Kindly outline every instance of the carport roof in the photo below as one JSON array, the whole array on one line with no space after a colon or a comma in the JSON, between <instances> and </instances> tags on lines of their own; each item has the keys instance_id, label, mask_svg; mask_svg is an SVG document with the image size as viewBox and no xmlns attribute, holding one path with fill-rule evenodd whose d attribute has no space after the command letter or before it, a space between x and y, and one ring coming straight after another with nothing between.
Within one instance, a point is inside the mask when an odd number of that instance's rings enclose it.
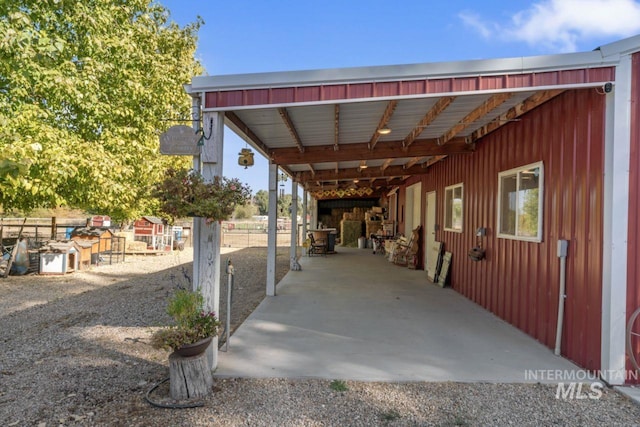
<instances>
[{"instance_id":1,"label":"carport roof","mask_svg":"<svg viewBox=\"0 0 640 427\"><path fill-rule=\"evenodd\" d=\"M568 89L589 87L600 88L615 81L615 68L622 55L640 50L640 36L634 36L587 52L544 56L418 64L195 77L187 91L193 95L201 95L204 112L220 111L225 113L225 123L255 149L280 166L316 198L370 197L379 195L413 175L425 173L430 166L447 156L472 153L478 140ZM380 133L384 129L391 129L389 134Z\"/></svg>"}]
</instances>

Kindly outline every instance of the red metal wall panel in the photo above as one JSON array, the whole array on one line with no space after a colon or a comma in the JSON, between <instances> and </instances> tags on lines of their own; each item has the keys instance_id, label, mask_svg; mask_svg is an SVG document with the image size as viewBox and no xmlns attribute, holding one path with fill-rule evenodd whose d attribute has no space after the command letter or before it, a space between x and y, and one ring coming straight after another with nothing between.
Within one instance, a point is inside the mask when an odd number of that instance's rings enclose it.
<instances>
[{"instance_id":1,"label":"red metal wall panel","mask_svg":"<svg viewBox=\"0 0 640 427\"><path fill-rule=\"evenodd\" d=\"M456 91L494 90L565 84L577 84L613 81L615 71L612 66L593 69L584 69L564 71L551 71L543 73L532 73L509 75L445 78L410 81L397 81L374 83L340 84L304 86L297 86L269 89L261 88L242 90L213 91L205 93L205 108L217 108L241 106L280 104L294 104L300 102L313 102L349 99L363 99L382 96L419 95L441 93Z\"/></svg>"},{"instance_id":2,"label":"red metal wall panel","mask_svg":"<svg viewBox=\"0 0 640 427\"><path fill-rule=\"evenodd\" d=\"M441 225L435 236L453 256L450 280L455 290L504 319L551 348L555 345L559 282L559 260L556 253L558 239L569 239L569 255L567 261L567 293L562 350L566 357L589 369L600 369L600 332L601 328L603 175L605 99L594 88L568 91L525 115L517 122L510 123L485 137L472 155L452 156L433 166L428 174L411 180L407 185L422 180L424 213L424 192L437 191L437 206L436 223ZM544 188L543 241L538 243L496 238L498 172L543 160L544 168ZM444 187L460 182L464 183L464 213L463 234L442 230ZM475 244L475 229L486 226L488 232L482 243L486 248L486 260L473 263L466 254ZM400 189L401 201L405 192Z\"/></svg>"},{"instance_id":3,"label":"red metal wall panel","mask_svg":"<svg viewBox=\"0 0 640 427\"><path fill-rule=\"evenodd\" d=\"M640 209L640 52L632 55L632 64L631 125L630 170L629 219L628 234L627 303L627 319L640 305L640 269L638 252L640 248L640 217L638 213ZM640 344L636 347L635 352L640 352ZM626 368L633 369L629 362Z\"/></svg>"}]
</instances>

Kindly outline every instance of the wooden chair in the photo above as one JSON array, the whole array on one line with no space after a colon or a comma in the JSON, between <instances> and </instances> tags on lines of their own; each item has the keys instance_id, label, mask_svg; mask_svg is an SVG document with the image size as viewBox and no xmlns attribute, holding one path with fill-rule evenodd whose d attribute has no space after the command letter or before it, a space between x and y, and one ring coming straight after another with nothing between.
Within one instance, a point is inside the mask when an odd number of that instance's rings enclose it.
<instances>
[{"instance_id":1,"label":"wooden chair","mask_svg":"<svg viewBox=\"0 0 640 427\"><path fill-rule=\"evenodd\" d=\"M308 235L310 242L308 250L308 255L311 256L315 254L326 256L327 252L327 243L325 239L320 239L316 240L313 235L313 233L309 233Z\"/></svg>"},{"instance_id":2,"label":"wooden chair","mask_svg":"<svg viewBox=\"0 0 640 427\"><path fill-rule=\"evenodd\" d=\"M418 226L412 231L412 235L406 243L399 244L396 248L394 254L393 263L401 265L407 265L416 261L415 257L418 251L418 243L420 226Z\"/></svg>"}]
</instances>

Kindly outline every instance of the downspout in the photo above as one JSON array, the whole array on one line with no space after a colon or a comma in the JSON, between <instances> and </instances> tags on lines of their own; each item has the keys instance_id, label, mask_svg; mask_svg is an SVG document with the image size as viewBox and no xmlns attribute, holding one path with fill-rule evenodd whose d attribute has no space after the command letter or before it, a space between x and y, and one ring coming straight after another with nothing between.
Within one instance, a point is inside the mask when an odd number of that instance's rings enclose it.
<instances>
[{"instance_id":1,"label":"downspout","mask_svg":"<svg viewBox=\"0 0 640 427\"><path fill-rule=\"evenodd\" d=\"M560 259L560 284L559 288L558 311L557 323L556 338L554 354L557 356L561 356L561 346L563 325L565 298L566 300L566 260L568 249L568 240L558 240L557 254Z\"/></svg>"}]
</instances>

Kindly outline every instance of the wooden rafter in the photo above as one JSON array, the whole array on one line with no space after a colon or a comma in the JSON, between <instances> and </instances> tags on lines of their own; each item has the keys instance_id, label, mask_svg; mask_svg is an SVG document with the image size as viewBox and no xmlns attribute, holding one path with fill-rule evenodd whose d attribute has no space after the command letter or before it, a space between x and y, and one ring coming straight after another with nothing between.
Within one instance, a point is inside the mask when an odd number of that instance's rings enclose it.
<instances>
[{"instance_id":1,"label":"wooden rafter","mask_svg":"<svg viewBox=\"0 0 640 427\"><path fill-rule=\"evenodd\" d=\"M340 107L338 103L334 107L334 149L336 152L339 148L339 117Z\"/></svg>"},{"instance_id":2,"label":"wooden rafter","mask_svg":"<svg viewBox=\"0 0 640 427\"><path fill-rule=\"evenodd\" d=\"M500 116L493 121L487 124L473 132L471 140L475 141L492 132L507 122L515 119L562 93L564 90L547 90L545 91L537 92L519 104L511 108L505 113Z\"/></svg>"},{"instance_id":3,"label":"wooden rafter","mask_svg":"<svg viewBox=\"0 0 640 427\"><path fill-rule=\"evenodd\" d=\"M459 122L447 131L438 141L439 144L445 144L474 122L483 116L485 116L512 96L510 93L501 93L492 96L468 114Z\"/></svg>"},{"instance_id":4,"label":"wooden rafter","mask_svg":"<svg viewBox=\"0 0 640 427\"><path fill-rule=\"evenodd\" d=\"M406 169L407 169L413 166L425 157L414 157L408 161L403 167Z\"/></svg>"},{"instance_id":5,"label":"wooden rafter","mask_svg":"<svg viewBox=\"0 0 640 427\"><path fill-rule=\"evenodd\" d=\"M393 161L395 159L391 158L389 158L385 160L384 161L380 168L381 171L385 171L390 165Z\"/></svg>"},{"instance_id":6,"label":"wooden rafter","mask_svg":"<svg viewBox=\"0 0 640 427\"><path fill-rule=\"evenodd\" d=\"M315 169L314 169L312 164L308 164L309 171L311 172L312 176L315 176Z\"/></svg>"},{"instance_id":7,"label":"wooden rafter","mask_svg":"<svg viewBox=\"0 0 640 427\"><path fill-rule=\"evenodd\" d=\"M439 155L441 156L435 156L430 159L422 164L423 168L427 168L440 161L445 158L447 157L443 155Z\"/></svg>"},{"instance_id":8,"label":"wooden rafter","mask_svg":"<svg viewBox=\"0 0 640 427\"><path fill-rule=\"evenodd\" d=\"M256 134L234 113L228 110L225 114L225 118L239 131L244 134L247 138L251 140L257 149L261 151L266 156L270 158L271 149L264 144Z\"/></svg>"},{"instance_id":9,"label":"wooden rafter","mask_svg":"<svg viewBox=\"0 0 640 427\"><path fill-rule=\"evenodd\" d=\"M293 123L290 118L286 108L282 108L278 108L278 111L281 117L289 131L290 134L297 146L299 151L304 154L305 149L300 138L298 133Z\"/></svg>"},{"instance_id":10,"label":"wooden rafter","mask_svg":"<svg viewBox=\"0 0 640 427\"><path fill-rule=\"evenodd\" d=\"M319 181L353 179L355 178L366 179L399 176L408 176L426 173L424 169L419 163L408 168L401 166L390 166L383 171L378 168L370 168L363 170L356 168L352 168L342 169L337 172L333 169L323 170L317 170L313 177L310 172L300 172L299 177L302 182L312 181L321 180Z\"/></svg>"},{"instance_id":11,"label":"wooden rafter","mask_svg":"<svg viewBox=\"0 0 640 427\"><path fill-rule=\"evenodd\" d=\"M442 155L466 153L473 151L468 145L465 138L455 138L444 146L438 146L436 139L423 139L415 140L411 147L406 151L399 149L402 141L382 141L378 143L375 150L368 150L368 143L342 144L339 151L334 150L333 145L307 146L304 153L300 153L297 148L276 148L271 151L272 158L279 164L300 164L345 161L362 160L374 160L394 158Z\"/></svg>"},{"instance_id":12,"label":"wooden rafter","mask_svg":"<svg viewBox=\"0 0 640 427\"><path fill-rule=\"evenodd\" d=\"M376 145L380 135L378 131L386 126L392 115L397 105L397 100L393 100L388 103L384 113L379 122L368 144L368 149L373 150Z\"/></svg>"},{"instance_id":13,"label":"wooden rafter","mask_svg":"<svg viewBox=\"0 0 640 427\"><path fill-rule=\"evenodd\" d=\"M454 101L456 97L450 96L440 97L435 104L416 125L405 138L402 144L405 148L410 146L430 123L431 123Z\"/></svg>"}]
</instances>

